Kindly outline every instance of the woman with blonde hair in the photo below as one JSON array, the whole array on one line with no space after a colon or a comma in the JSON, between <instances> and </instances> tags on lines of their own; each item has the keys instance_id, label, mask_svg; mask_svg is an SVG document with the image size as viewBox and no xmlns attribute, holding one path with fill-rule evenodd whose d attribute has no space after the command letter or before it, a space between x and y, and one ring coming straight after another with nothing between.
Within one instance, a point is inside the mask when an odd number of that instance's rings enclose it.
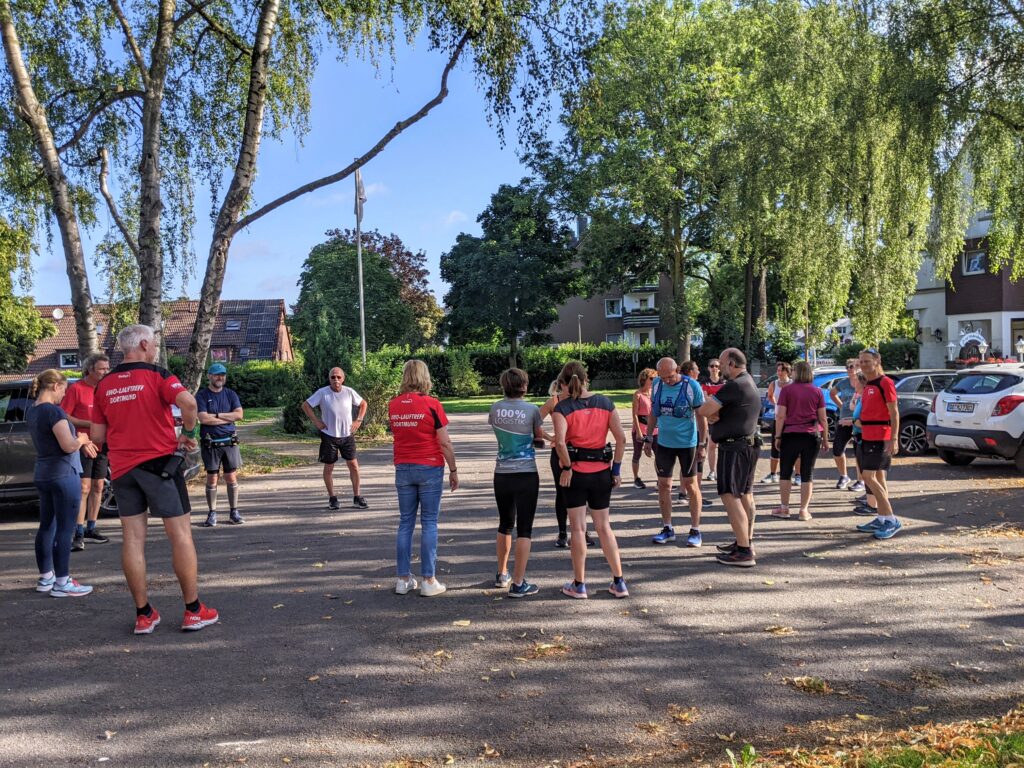
<instances>
[{"instance_id":1,"label":"woman with blonde hair","mask_svg":"<svg viewBox=\"0 0 1024 768\"><path fill-rule=\"evenodd\" d=\"M396 547L397 555L397 577L395 593L403 595L419 587L421 596L437 596L446 591L446 586L435 577L439 518L445 462L449 469L450 489L455 492L459 485L455 456L447 429L448 419L440 402L428 394L432 385L429 371L424 361L413 359L404 364L399 394L389 401L389 420L394 443L395 482L398 496L400 516ZM421 523L421 586L411 574L411 552L417 512Z\"/></svg>"},{"instance_id":2,"label":"woman with blonde hair","mask_svg":"<svg viewBox=\"0 0 1024 768\"><path fill-rule=\"evenodd\" d=\"M613 402L608 397L587 391L587 373L582 363L570 360L563 368L558 380L568 396L556 405L552 416L555 430L555 445L560 462L560 484L564 490L570 525L573 533L571 544L573 579L562 587L562 594L577 599L588 598L585 580L586 547L584 533L588 508L599 537L601 546L611 570L612 578L608 591L618 599L628 597L628 589L624 580L617 542L609 521L611 488L621 485L621 463L625 448L625 435ZM606 448L609 431L616 441L613 453Z\"/></svg>"},{"instance_id":3,"label":"woman with blonde hair","mask_svg":"<svg viewBox=\"0 0 1024 768\"><path fill-rule=\"evenodd\" d=\"M80 475L82 470L79 450L84 450L87 456L95 457L97 451L86 433L79 434L60 405L67 388L66 378L59 370L49 369L35 377L30 392L36 403L27 411L26 420L29 432L37 453L34 482L40 497L40 524L35 539L35 553L39 574L36 590L54 597L79 597L91 594L93 587L80 584L69 575L70 553L81 497Z\"/></svg>"},{"instance_id":4,"label":"woman with blonde hair","mask_svg":"<svg viewBox=\"0 0 1024 768\"><path fill-rule=\"evenodd\" d=\"M555 438L554 434L545 432L543 437L551 443L550 466L555 486L555 509L558 533L555 543L556 548L564 549L569 547L568 526L568 515L564 497L566 493L559 482L561 472L557 450L554 444ZM549 398L540 408L540 413L542 420L548 417L553 411L556 405L567 396L558 378L551 381L548 391ZM597 545L597 541L591 537L589 533L584 533L586 547L593 547Z\"/></svg>"},{"instance_id":5,"label":"woman with blonde hair","mask_svg":"<svg viewBox=\"0 0 1024 768\"><path fill-rule=\"evenodd\" d=\"M632 429L631 434L633 446L632 463L633 486L642 490L646 486L639 476L640 460L644 447L644 439L647 434L647 425L651 410L651 393L654 380L657 375L656 370L649 368L644 368L640 373L637 380L638 388L634 391L632 399Z\"/></svg>"}]
</instances>

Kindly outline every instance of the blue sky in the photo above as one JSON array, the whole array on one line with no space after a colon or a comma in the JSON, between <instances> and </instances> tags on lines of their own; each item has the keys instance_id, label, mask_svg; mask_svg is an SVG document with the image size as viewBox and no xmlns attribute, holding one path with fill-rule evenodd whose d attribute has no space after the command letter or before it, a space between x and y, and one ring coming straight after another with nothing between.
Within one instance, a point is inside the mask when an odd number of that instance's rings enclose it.
<instances>
[{"instance_id":1,"label":"blue sky","mask_svg":"<svg viewBox=\"0 0 1024 768\"><path fill-rule=\"evenodd\" d=\"M397 234L410 249L427 252L431 287L441 303L445 289L437 271L440 254L451 247L460 231L479 233L476 218L500 183L515 183L527 173L518 161L515 149L515 126L508 126L509 143L502 147L495 129L487 123L488 106L466 62L449 79L449 97L426 117L395 139L381 154L362 169L367 196L362 228ZM257 206L309 181L337 171L366 150L399 120L405 118L436 94L446 57L418 41L415 46L398 45L394 68L377 73L364 61L340 64L326 51L314 80L310 131L301 142L293 136L263 143L255 192ZM290 304L297 298L297 282L303 259L329 228L354 227L352 177L281 207L236 236L231 249L223 293L225 299L283 298ZM70 303L70 293L59 239L37 259L32 292L37 303ZM196 274L188 285L188 295L197 297L209 243L209 196L204 192L197 197ZM91 245L108 227L106 209L100 211L98 229L86 239L92 293L101 294L104 282L93 267Z\"/></svg>"}]
</instances>

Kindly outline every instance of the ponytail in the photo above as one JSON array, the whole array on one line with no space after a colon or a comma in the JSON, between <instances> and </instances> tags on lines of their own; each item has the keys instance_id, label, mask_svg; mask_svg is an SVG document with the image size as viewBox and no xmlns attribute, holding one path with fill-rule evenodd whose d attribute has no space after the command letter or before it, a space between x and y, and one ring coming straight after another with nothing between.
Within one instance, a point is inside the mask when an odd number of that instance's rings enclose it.
<instances>
[{"instance_id":1,"label":"ponytail","mask_svg":"<svg viewBox=\"0 0 1024 768\"><path fill-rule=\"evenodd\" d=\"M587 383L587 374L586 369L582 363L578 361L571 361L565 364L559 376L559 382L565 385L567 389L568 397L572 399L579 399Z\"/></svg>"},{"instance_id":2,"label":"ponytail","mask_svg":"<svg viewBox=\"0 0 1024 768\"><path fill-rule=\"evenodd\" d=\"M40 391L53 388L60 383L67 382L64 374L55 369L47 369L39 374L33 379L30 391L30 397L36 398Z\"/></svg>"}]
</instances>

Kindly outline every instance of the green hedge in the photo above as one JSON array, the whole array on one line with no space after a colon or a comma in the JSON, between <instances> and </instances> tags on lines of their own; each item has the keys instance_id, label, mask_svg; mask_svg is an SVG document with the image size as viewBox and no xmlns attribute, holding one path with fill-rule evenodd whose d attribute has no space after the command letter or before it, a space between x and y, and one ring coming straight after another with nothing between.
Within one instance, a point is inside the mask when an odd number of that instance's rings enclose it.
<instances>
[{"instance_id":1,"label":"green hedge","mask_svg":"<svg viewBox=\"0 0 1024 768\"><path fill-rule=\"evenodd\" d=\"M915 341L908 339L894 339L890 341L881 343L878 348L882 358L883 369L888 370L913 369L919 367L919 345ZM843 364L847 358L856 357L861 350L865 349L868 345L858 342L855 342L838 346L832 355L837 364Z\"/></svg>"}]
</instances>

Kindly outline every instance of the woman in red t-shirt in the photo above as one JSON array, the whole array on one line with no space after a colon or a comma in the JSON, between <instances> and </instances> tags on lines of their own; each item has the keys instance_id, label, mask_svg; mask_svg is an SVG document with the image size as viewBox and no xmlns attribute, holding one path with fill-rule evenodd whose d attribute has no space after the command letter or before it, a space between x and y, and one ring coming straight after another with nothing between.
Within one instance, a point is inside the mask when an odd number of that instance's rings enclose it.
<instances>
[{"instance_id":1,"label":"woman in red t-shirt","mask_svg":"<svg viewBox=\"0 0 1024 768\"><path fill-rule=\"evenodd\" d=\"M399 394L389 402L389 422L394 441L395 482L398 495L400 517L397 538L397 580L395 590L396 594L406 594L419 586L421 597L441 595L447 588L435 578L438 523L443 482L444 464L448 465L451 491L457 490L459 484L454 452L447 430L448 419L440 402L427 394L433 386L427 365L418 359L405 362ZM421 585L411 576L411 554L417 511L421 521Z\"/></svg>"}]
</instances>

